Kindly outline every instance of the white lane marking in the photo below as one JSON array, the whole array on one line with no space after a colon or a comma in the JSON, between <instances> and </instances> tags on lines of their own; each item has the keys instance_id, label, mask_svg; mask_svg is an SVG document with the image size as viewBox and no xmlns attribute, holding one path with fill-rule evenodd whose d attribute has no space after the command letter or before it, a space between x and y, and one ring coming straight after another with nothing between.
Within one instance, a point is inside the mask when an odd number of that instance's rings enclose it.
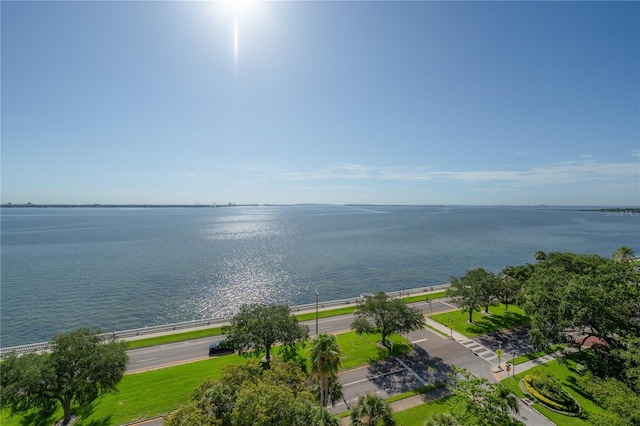
<instances>
[{"instance_id":1,"label":"white lane marking","mask_svg":"<svg viewBox=\"0 0 640 426\"><path fill-rule=\"evenodd\" d=\"M424 386L428 385L427 384L427 382L421 378L418 374L399 358L396 358L397 361L408 371Z\"/></svg>"},{"instance_id":2,"label":"white lane marking","mask_svg":"<svg viewBox=\"0 0 640 426\"><path fill-rule=\"evenodd\" d=\"M357 384L363 382L369 381L376 378L381 377L388 375L397 373L403 371L402 369L397 369L375 376L367 377L367 378L348 383L343 384L343 387L352 385Z\"/></svg>"},{"instance_id":3,"label":"white lane marking","mask_svg":"<svg viewBox=\"0 0 640 426\"><path fill-rule=\"evenodd\" d=\"M139 363L151 361L155 360L157 358L147 358L149 359L139 360L135 362L138 363Z\"/></svg>"},{"instance_id":4,"label":"white lane marking","mask_svg":"<svg viewBox=\"0 0 640 426\"><path fill-rule=\"evenodd\" d=\"M423 342L429 340L426 338L422 338L424 339L420 339L412 341L411 343L418 343Z\"/></svg>"}]
</instances>

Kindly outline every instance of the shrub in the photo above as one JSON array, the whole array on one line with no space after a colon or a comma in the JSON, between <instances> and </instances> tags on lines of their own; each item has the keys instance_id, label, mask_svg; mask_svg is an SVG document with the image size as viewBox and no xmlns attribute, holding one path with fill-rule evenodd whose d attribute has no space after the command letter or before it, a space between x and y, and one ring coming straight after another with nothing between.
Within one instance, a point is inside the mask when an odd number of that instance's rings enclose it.
<instances>
[{"instance_id":1,"label":"shrub","mask_svg":"<svg viewBox=\"0 0 640 426\"><path fill-rule=\"evenodd\" d=\"M524 391L532 397L551 409L559 411L563 413L569 413L579 415L581 411L579 404L565 391L561 387L551 376L538 376L526 375L522 382L524 386Z\"/></svg>"}]
</instances>

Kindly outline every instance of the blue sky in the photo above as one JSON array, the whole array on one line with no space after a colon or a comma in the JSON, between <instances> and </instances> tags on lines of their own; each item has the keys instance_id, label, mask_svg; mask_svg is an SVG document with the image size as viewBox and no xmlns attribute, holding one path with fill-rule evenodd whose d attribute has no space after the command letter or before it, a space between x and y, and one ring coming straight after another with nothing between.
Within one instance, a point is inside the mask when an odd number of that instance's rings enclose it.
<instances>
[{"instance_id":1,"label":"blue sky","mask_svg":"<svg viewBox=\"0 0 640 426\"><path fill-rule=\"evenodd\" d=\"M238 8L228 2L1 2L2 35L2 194L2 203L285 203L640 205L640 2L244 2Z\"/></svg>"}]
</instances>

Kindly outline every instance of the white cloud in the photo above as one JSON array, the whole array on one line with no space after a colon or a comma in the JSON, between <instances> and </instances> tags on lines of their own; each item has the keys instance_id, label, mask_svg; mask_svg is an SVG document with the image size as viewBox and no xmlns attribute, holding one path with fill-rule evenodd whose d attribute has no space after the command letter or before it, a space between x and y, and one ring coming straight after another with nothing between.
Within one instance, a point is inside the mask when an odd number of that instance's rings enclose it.
<instances>
[{"instance_id":1,"label":"white cloud","mask_svg":"<svg viewBox=\"0 0 640 426\"><path fill-rule=\"evenodd\" d=\"M529 186L591 182L606 182L622 180L633 178L640 179L640 166L635 162L605 163L590 159L582 159L575 161L571 161L535 167L523 170L480 170L458 171L436 170L426 167L407 168L397 167L378 167L359 165L350 163L333 166L326 168L304 172L281 172L280 177L286 180L307 180L362 179L386 181L401 181L410 182L434 180L446 180L468 182L492 182L515 186Z\"/></svg>"},{"instance_id":2,"label":"white cloud","mask_svg":"<svg viewBox=\"0 0 640 426\"><path fill-rule=\"evenodd\" d=\"M315 186L294 186L290 188L291 190L302 191L316 191L320 190L325 191L359 191L363 188L359 186L352 186L342 185L340 186L319 186L321 187Z\"/></svg>"}]
</instances>

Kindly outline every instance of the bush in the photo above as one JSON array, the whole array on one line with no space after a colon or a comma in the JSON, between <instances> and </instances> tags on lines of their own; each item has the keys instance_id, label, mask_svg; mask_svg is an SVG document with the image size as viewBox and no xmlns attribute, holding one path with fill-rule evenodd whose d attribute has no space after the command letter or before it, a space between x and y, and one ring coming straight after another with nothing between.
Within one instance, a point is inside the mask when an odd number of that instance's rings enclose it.
<instances>
[{"instance_id":1,"label":"bush","mask_svg":"<svg viewBox=\"0 0 640 426\"><path fill-rule=\"evenodd\" d=\"M540 375L541 376L526 375L523 380L524 388L523 390L532 397L551 409L559 411L563 413L570 413L575 415L579 415L581 411L580 407L576 400L560 387L553 377Z\"/></svg>"}]
</instances>

